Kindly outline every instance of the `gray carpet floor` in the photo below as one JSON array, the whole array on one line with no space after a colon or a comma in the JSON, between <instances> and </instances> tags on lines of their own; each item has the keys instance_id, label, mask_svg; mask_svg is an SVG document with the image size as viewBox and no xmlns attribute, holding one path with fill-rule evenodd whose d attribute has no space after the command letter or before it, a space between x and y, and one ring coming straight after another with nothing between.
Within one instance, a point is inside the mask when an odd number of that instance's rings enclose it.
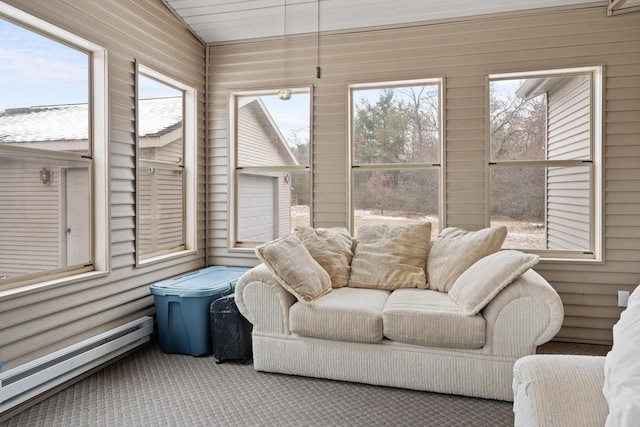
<instances>
[{"instance_id":1,"label":"gray carpet floor","mask_svg":"<svg viewBox=\"0 0 640 427\"><path fill-rule=\"evenodd\" d=\"M301 377L256 372L251 365L232 362L216 364L214 358L163 354L158 344L154 343L81 381L7 420L3 426L254 426L513 426L512 403ZM582 344L550 343L540 348L539 352L602 355L606 354L608 347Z\"/></svg>"}]
</instances>

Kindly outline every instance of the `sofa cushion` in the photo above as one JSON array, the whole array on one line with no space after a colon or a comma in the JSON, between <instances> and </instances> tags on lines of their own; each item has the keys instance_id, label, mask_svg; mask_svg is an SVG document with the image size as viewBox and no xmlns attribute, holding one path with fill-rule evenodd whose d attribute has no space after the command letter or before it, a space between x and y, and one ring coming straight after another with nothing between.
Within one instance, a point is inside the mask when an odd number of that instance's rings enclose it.
<instances>
[{"instance_id":1,"label":"sofa cushion","mask_svg":"<svg viewBox=\"0 0 640 427\"><path fill-rule=\"evenodd\" d=\"M328 274L312 257L299 239L293 234L256 247L255 252L257 256L268 268L282 286L295 296L300 301L306 304L310 304L321 296L331 291L331 281Z\"/></svg>"},{"instance_id":2,"label":"sofa cushion","mask_svg":"<svg viewBox=\"0 0 640 427\"><path fill-rule=\"evenodd\" d=\"M603 393L608 403L609 411L605 426L628 426L637 425L640 421L640 359L638 355L640 351L640 285L631 295L628 302L628 306L621 315L620 320L613 326L613 348L606 356L604 366L604 382Z\"/></svg>"},{"instance_id":3,"label":"sofa cushion","mask_svg":"<svg viewBox=\"0 0 640 427\"><path fill-rule=\"evenodd\" d=\"M468 349L474 349L481 348L485 342L485 320L480 314L473 316L466 315L458 305L446 294L438 291L417 289L400 289L393 292L387 300L382 313L385 337L395 341L423 346Z\"/></svg>"},{"instance_id":4,"label":"sofa cushion","mask_svg":"<svg viewBox=\"0 0 640 427\"><path fill-rule=\"evenodd\" d=\"M467 315L475 315L481 310L503 289L528 269L536 265L540 259L539 255L528 254L515 250L504 250L485 257L479 260L458 277L449 291L451 297L463 310Z\"/></svg>"},{"instance_id":5,"label":"sofa cushion","mask_svg":"<svg viewBox=\"0 0 640 427\"><path fill-rule=\"evenodd\" d=\"M302 242L313 258L326 270L330 277L333 288L343 287L348 285L351 264L353 255L352 246L353 244L351 236L347 229L343 227L327 228L314 228L306 226L299 226L294 229L294 233Z\"/></svg>"},{"instance_id":6,"label":"sofa cushion","mask_svg":"<svg viewBox=\"0 0 640 427\"><path fill-rule=\"evenodd\" d=\"M299 335L332 340L359 342L378 342L383 339L382 310L389 295L389 291L370 289L338 288L319 299L311 306L295 303L290 310L290 324L291 332Z\"/></svg>"},{"instance_id":7,"label":"sofa cushion","mask_svg":"<svg viewBox=\"0 0 640 427\"><path fill-rule=\"evenodd\" d=\"M391 225L381 224L360 226L357 232L357 243L353 257L349 282L349 287L382 289L391 290L402 288L426 288L426 275L425 271L426 261L430 246L431 222L404 225Z\"/></svg>"},{"instance_id":8,"label":"sofa cushion","mask_svg":"<svg viewBox=\"0 0 640 427\"><path fill-rule=\"evenodd\" d=\"M472 265L480 259L497 251L501 248L507 234L506 226L487 228L474 232L452 227L444 229L433 243L427 262L427 268L429 288L444 292L448 292L457 278Z\"/></svg>"}]
</instances>

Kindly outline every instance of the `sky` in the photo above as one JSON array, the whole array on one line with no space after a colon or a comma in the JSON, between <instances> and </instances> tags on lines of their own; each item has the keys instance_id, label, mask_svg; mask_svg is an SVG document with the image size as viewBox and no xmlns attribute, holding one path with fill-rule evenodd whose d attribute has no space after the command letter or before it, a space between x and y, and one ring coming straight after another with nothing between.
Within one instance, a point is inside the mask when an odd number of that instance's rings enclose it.
<instances>
[{"instance_id":1,"label":"sky","mask_svg":"<svg viewBox=\"0 0 640 427\"><path fill-rule=\"evenodd\" d=\"M0 109L47 105L88 103L88 73L89 61L86 53L73 49L15 25L0 18Z\"/></svg>"},{"instance_id":2,"label":"sky","mask_svg":"<svg viewBox=\"0 0 640 427\"><path fill-rule=\"evenodd\" d=\"M177 97L182 95L181 91L170 86L140 74L138 78L139 90L139 95L140 99L166 98L167 97Z\"/></svg>"},{"instance_id":3,"label":"sky","mask_svg":"<svg viewBox=\"0 0 640 427\"><path fill-rule=\"evenodd\" d=\"M4 20L0 19L0 112L5 109L43 105L77 104L88 102L88 75L89 59L87 54L44 37ZM288 136L291 131L309 126L309 94L294 94L289 101L281 101L275 96L263 96L262 99L284 136ZM144 98L157 97L176 96L178 92L167 90L167 86L148 79L141 79L141 90ZM374 104L379 96L380 89L355 91L357 100L364 97ZM508 91L508 87L499 88Z\"/></svg>"},{"instance_id":4,"label":"sky","mask_svg":"<svg viewBox=\"0 0 640 427\"><path fill-rule=\"evenodd\" d=\"M281 100L276 95L264 96L260 97L278 127L282 135L287 138L292 130L296 130L309 128L310 120L310 94L293 93L290 99L285 101ZM306 135L308 139L308 130Z\"/></svg>"},{"instance_id":5,"label":"sky","mask_svg":"<svg viewBox=\"0 0 640 427\"><path fill-rule=\"evenodd\" d=\"M88 76L89 58L87 54L59 43L4 20L0 18L0 111L10 108L16 108L45 105L81 104L88 102ZM282 133L287 136L291 130L301 129L309 126L309 94L294 94L289 101L281 101L275 96L267 96L262 98ZM147 78L139 78L141 98L156 98L172 96L178 96L179 92L163 84Z\"/></svg>"}]
</instances>

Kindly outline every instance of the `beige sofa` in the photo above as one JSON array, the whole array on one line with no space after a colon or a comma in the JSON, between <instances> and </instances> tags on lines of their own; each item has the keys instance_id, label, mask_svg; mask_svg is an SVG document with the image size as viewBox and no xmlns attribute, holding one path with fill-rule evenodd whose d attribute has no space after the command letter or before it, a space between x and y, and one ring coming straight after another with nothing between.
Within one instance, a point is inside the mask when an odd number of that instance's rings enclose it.
<instances>
[{"instance_id":1,"label":"beige sofa","mask_svg":"<svg viewBox=\"0 0 640 427\"><path fill-rule=\"evenodd\" d=\"M640 324L640 292L635 290L630 299L628 308L622 313L620 321L613 327L614 341L612 349L606 357L573 355L531 355L519 359L514 366L513 388L515 396L514 403L515 425L519 427L552 427L556 426L571 427L630 427L640 425Z\"/></svg>"},{"instance_id":2,"label":"beige sofa","mask_svg":"<svg viewBox=\"0 0 640 427\"><path fill-rule=\"evenodd\" d=\"M465 314L446 292L428 289L406 289L388 290L345 287L334 289L319 298L310 306L289 293L263 263L243 275L237 283L235 295L238 309L253 325L253 362L256 370L357 382L509 401L513 399L511 384L514 363L518 358L535 353L536 347L552 339L560 328L563 318L563 306L557 293L538 273L529 269L494 296L478 314L471 316Z\"/></svg>"}]
</instances>

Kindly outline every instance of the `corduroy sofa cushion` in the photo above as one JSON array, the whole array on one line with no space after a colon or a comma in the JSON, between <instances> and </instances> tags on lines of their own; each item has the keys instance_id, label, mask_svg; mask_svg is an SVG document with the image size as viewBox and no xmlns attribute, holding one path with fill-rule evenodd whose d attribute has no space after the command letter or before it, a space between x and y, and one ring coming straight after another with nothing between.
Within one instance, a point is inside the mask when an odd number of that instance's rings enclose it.
<instances>
[{"instance_id":1,"label":"corduroy sofa cushion","mask_svg":"<svg viewBox=\"0 0 640 427\"><path fill-rule=\"evenodd\" d=\"M306 304L311 304L319 297L331 291L331 280L328 274L313 258L300 240L294 235L289 235L285 237L275 240L256 247L255 252L257 256L267 267L282 286L300 301Z\"/></svg>"},{"instance_id":2,"label":"corduroy sofa cushion","mask_svg":"<svg viewBox=\"0 0 640 427\"><path fill-rule=\"evenodd\" d=\"M330 277L333 288L343 287L348 285L350 274L350 268L353 256L352 245L353 245L351 236L347 229L343 227L325 228L314 228L306 226L299 226L294 229L294 233L302 242L313 258L326 270Z\"/></svg>"},{"instance_id":3,"label":"corduroy sofa cushion","mask_svg":"<svg viewBox=\"0 0 640 427\"><path fill-rule=\"evenodd\" d=\"M505 240L507 233L506 227L500 226L474 231L468 231L458 228L451 227L444 229L433 243L427 262L427 268L429 288L443 292L448 292L458 277L478 260L499 250Z\"/></svg>"},{"instance_id":4,"label":"corduroy sofa cushion","mask_svg":"<svg viewBox=\"0 0 640 427\"><path fill-rule=\"evenodd\" d=\"M387 301L383 310L384 335L389 339L409 344L437 347L465 349L473 349L480 348L484 345L486 324L485 320L480 314L473 316L466 315L458 305L445 293L431 290L413 289L400 289L392 292Z\"/></svg>"},{"instance_id":5,"label":"corduroy sofa cushion","mask_svg":"<svg viewBox=\"0 0 640 427\"><path fill-rule=\"evenodd\" d=\"M392 290L402 288L426 288L426 277L425 268L430 246L431 223L427 222L400 226L382 224L376 225L365 225L360 227L357 232L357 242L351 267L351 275L349 281L349 287Z\"/></svg>"},{"instance_id":6,"label":"corduroy sofa cushion","mask_svg":"<svg viewBox=\"0 0 640 427\"><path fill-rule=\"evenodd\" d=\"M382 310L389 295L389 291L372 289L357 289L345 287L332 290L332 292L317 300L313 306L296 303L290 308L290 324L291 332L303 336L333 340L360 342L378 342L383 339Z\"/></svg>"},{"instance_id":7,"label":"corduroy sofa cushion","mask_svg":"<svg viewBox=\"0 0 640 427\"><path fill-rule=\"evenodd\" d=\"M461 274L450 289L449 294L453 300L461 307L466 314L473 316L481 310L503 289L527 270L539 262L540 256L533 254L528 254L515 250L504 250L484 257L478 261Z\"/></svg>"}]
</instances>

